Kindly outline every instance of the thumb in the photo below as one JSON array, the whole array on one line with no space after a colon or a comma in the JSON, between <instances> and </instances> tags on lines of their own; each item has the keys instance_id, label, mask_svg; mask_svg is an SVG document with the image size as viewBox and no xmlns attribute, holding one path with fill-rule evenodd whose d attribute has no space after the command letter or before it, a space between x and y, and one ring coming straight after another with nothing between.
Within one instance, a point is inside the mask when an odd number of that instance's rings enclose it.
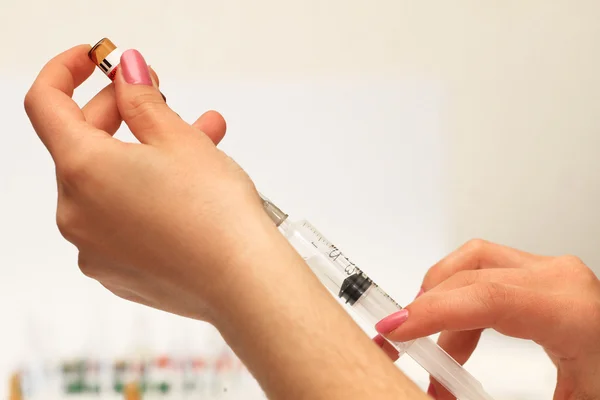
<instances>
[{"instance_id":1,"label":"thumb","mask_svg":"<svg viewBox=\"0 0 600 400\"><path fill-rule=\"evenodd\" d=\"M120 66L115 79L115 89L118 109L124 121L135 136L140 142L150 144L164 141L180 130L191 128L177 114L168 107L161 93L154 84L150 70L143 56L136 50L126 50L121 57Z\"/></svg>"}]
</instances>

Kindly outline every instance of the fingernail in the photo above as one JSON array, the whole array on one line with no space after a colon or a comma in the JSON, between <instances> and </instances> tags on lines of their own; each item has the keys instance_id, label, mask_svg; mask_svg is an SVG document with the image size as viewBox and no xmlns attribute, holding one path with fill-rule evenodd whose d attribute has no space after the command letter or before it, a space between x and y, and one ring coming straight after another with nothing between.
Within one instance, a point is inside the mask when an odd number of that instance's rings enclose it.
<instances>
[{"instance_id":1,"label":"fingernail","mask_svg":"<svg viewBox=\"0 0 600 400\"><path fill-rule=\"evenodd\" d=\"M378 347L383 347L385 340L381 335L378 335L373 338L374 343L378 345Z\"/></svg>"},{"instance_id":2,"label":"fingernail","mask_svg":"<svg viewBox=\"0 0 600 400\"><path fill-rule=\"evenodd\" d=\"M396 329L406 321L408 317L408 310L404 309L397 312L385 318L378 323L377 323L375 327L377 331L381 334L387 334L391 332Z\"/></svg>"},{"instance_id":3,"label":"fingernail","mask_svg":"<svg viewBox=\"0 0 600 400\"><path fill-rule=\"evenodd\" d=\"M423 288L421 288L419 292L415 298L415 299L420 297L420 296L424 294L424 292L425 292Z\"/></svg>"},{"instance_id":4,"label":"fingernail","mask_svg":"<svg viewBox=\"0 0 600 400\"><path fill-rule=\"evenodd\" d=\"M148 66L145 60L139 51L135 50L126 50L121 57L121 65L123 77L128 84L138 84L150 86L153 86L152 80Z\"/></svg>"},{"instance_id":5,"label":"fingernail","mask_svg":"<svg viewBox=\"0 0 600 400\"><path fill-rule=\"evenodd\" d=\"M437 397L436 389L432 383L431 382L428 388L427 394L434 399L438 398Z\"/></svg>"}]
</instances>

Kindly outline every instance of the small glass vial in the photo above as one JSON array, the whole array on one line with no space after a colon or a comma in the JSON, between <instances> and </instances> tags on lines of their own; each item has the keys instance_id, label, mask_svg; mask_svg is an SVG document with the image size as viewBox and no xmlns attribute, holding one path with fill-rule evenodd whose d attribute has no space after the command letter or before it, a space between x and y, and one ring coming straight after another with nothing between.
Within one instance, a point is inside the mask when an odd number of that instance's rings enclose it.
<instances>
[{"instance_id":1,"label":"small glass vial","mask_svg":"<svg viewBox=\"0 0 600 400\"><path fill-rule=\"evenodd\" d=\"M95 44L88 53L88 56L107 77L113 82L117 73L123 51L118 48L109 38L104 38ZM166 103L166 98L162 92L161 93L162 98Z\"/></svg>"},{"instance_id":2,"label":"small glass vial","mask_svg":"<svg viewBox=\"0 0 600 400\"><path fill-rule=\"evenodd\" d=\"M120 59L123 52L110 40L108 38L104 38L94 45L88 54L89 58L97 65L100 70L113 81L114 81L120 63Z\"/></svg>"}]
</instances>

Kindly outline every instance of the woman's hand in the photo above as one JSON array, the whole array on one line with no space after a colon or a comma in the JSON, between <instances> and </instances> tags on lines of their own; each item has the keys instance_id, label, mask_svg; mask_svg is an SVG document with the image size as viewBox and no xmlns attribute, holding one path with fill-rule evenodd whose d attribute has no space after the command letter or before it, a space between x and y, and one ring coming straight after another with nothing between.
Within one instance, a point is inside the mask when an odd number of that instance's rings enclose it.
<instances>
[{"instance_id":1,"label":"woman's hand","mask_svg":"<svg viewBox=\"0 0 600 400\"><path fill-rule=\"evenodd\" d=\"M194 125L186 123L166 105L157 87L157 78L152 76L142 56L135 50L125 52L114 84L109 85L81 110L71 98L73 91L91 75L96 66L86 57L90 46L78 46L59 55L45 66L26 95L25 108L34 128L55 161L58 186L57 222L61 233L79 249L79 267L87 275L98 280L111 291L123 298L194 318L209 319L220 298L236 288L231 281L244 278L242 271L231 270L236 260L252 257L251 251L260 247L269 225L253 183L240 167L214 146L225 134L225 120L216 112L205 113ZM140 143L125 143L112 136L121 124L121 116ZM254 246L247 246L251 237Z\"/></svg>"},{"instance_id":2,"label":"woman's hand","mask_svg":"<svg viewBox=\"0 0 600 400\"><path fill-rule=\"evenodd\" d=\"M78 247L80 268L121 297L178 314L207 320L215 326L258 381L270 400L374 398L381 399L421 399L426 396L393 366L335 301L266 215L253 184L240 167L214 146L226 129L219 114L208 113L194 125L187 124L166 106L139 53L130 51L124 53L114 87L110 85L81 110L71 99L72 92L95 70L86 54L90 46L79 46L59 55L44 68L26 97L25 106L34 127L55 161L58 181L58 225L63 235ZM124 143L112 137L122 117L141 144Z\"/></svg>"},{"instance_id":3,"label":"woman's hand","mask_svg":"<svg viewBox=\"0 0 600 400\"><path fill-rule=\"evenodd\" d=\"M470 242L441 261L429 270L423 282L423 293L404 310L381 321L377 326L378 332L388 338L397 341L406 341L440 332L439 344L462 365L467 361L475 349L484 328L492 328L505 335L532 340L544 347L559 371L555 399L600 399L600 282L594 273L577 257L547 257L530 254L499 245L477 240ZM453 399L451 395L436 382L432 382L429 393L438 399ZM377 338L376 342L393 358L398 358L390 345Z\"/></svg>"}]
</instances>

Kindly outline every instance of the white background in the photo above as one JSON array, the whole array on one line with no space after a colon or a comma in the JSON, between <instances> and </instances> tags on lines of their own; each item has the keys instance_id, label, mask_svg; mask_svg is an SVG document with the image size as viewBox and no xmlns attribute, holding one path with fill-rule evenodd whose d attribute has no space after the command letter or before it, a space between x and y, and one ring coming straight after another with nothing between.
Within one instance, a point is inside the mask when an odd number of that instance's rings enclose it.
<instances>
[{"instance_id":1,"label":"white background","mask_svg":"<svg viewBox=\"0 0 600 400\"><path fill-rule=\"evenodd\" d=\"M54 225L55 187L51 161L29 126L21 105L24 93L44 62L60 51L79 43L93 43L106 35L123 48L138 47L161 76L162 88L173 108L190 121L210 107L222 111L229 123L229 134L221 146L251 174L260 189L294 217L307 217L402 303L408 303L418 290L421 278L430 265L469 238L480 237L544 254L576 253L598 272L597 240L600 229L600 195L597 156L600 95L600 5L594 1L477 1L433 2L336 0L292 2L267 0L243 1L30 1L4 0L0 6L0 32L3 38L0 56L2 136L4 145L0 147L0 274L0 315L3 319L0 346L0 374L18 359L31 356L72 356L95 351L116 356L140 338L130 317L143 311L108 295L98 285L79 275L74 250L60 238ZM521 341L503 340L493 335L484 337L483 348L467 366L497 398L550 398L553 387L553 370L540 350ZM143 309L151 336L142 338L160 349L178 347L174 332L184 323L188 332L197 332L198 347L214 332L203 325ZM98 72L76 97L82 102L107 82ZM407 360L400 364L423 385L425 375ZM42 329L43 334L26 337L27 325Z\"/></svg>"}]
</instances>

